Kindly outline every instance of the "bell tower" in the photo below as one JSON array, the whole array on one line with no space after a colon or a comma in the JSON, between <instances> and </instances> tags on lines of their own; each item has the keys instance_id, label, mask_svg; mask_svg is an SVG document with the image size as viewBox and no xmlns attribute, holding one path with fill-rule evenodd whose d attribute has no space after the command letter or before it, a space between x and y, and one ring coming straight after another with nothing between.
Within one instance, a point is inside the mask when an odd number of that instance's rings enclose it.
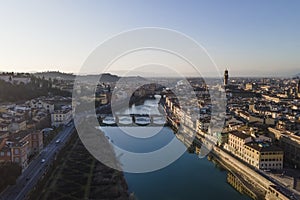
<instances>
[{"instance_id":1,"label":"bell tower","mask_svg":"<svg viewBox=\"0 0 300 200\"><path fill-rule=\"evenodd\" d=\"M226 69L224 73L224 86L227 86L228 84L228 70Z\"/></svg>"}]
</instances>

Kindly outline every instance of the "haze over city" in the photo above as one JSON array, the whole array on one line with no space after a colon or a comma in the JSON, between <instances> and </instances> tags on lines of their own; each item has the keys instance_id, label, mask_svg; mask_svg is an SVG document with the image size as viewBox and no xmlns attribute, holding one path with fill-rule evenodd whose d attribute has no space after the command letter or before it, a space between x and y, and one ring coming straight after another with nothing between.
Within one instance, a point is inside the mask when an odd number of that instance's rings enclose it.
<instances>
[{"instance_id":1,"label":"haze over city","mask_svg":"<svg viewBox=\"0 0 300 200\"><path fill-rule=\"evenodd\" d=\"M171 29L184 33L194 39L206 49L219 68L221 72L226 68L230 69L232 76L292 76L299 73L300 52L299 1L255 1L243 2L235 0L230 0L225 3L218 1L170 1L120 1L88 1L61 1L57 0L44 2L31 1L2 1L0 9L0 23L2 30L0 34L0 71L9 71L30 72L56 70L73 73L78 73L82 64L91 52L105 40L123 31L143 27L159 27ZM118 74L122 69L121 65L117 70L112 72Z\"/></svg>"}]
</instances>

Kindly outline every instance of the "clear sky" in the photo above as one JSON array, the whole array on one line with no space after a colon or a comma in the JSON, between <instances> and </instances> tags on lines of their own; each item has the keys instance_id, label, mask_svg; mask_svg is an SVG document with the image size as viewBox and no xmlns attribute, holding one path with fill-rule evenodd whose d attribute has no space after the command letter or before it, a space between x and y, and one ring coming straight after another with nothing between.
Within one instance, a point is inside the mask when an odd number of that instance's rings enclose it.
<instances>
[{"instance_id":1,"label":"clear sky","mask_svg":"<svg viewBox=\"0 0 300 200\"><path fill-rule=\"evenodd\" d=\"M288 75L300 72L300 1L296 0L225 0L217 0L198 1L186 0L179 1L171 0L121 0L117 1L111 0L102 1L98 0L71 0L27 1L2 0L0 6L0 71L34 71L57 70L76 73L87 57L102 41L122 31L140 27L161 27L173 29L189 35L206 48L220 69L229 68L232 75Z\"/></svg>"}]
</instances>

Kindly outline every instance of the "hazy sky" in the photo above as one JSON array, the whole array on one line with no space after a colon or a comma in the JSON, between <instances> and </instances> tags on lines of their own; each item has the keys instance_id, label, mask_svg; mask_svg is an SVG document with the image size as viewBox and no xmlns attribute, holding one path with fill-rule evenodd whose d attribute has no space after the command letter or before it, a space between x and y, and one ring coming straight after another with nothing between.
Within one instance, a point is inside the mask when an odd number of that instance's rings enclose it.
<instances>
[{"instance_id":1,"label":"hazy sky","mask_svg":"<svg viewBox=\"0 0 300 200\"><path fill-rule=\"evenodd\" d=\"M34 71L57 70L76 73L87 57L102 41L122 31L140 27L161 27L173 29L187 34L205 47L220 69L229 68L232 75L260 75L264 74L275 75L300 73L300 1L285 0L229 1L215 0L199 1L150 0L146 1L122 0L116 1L110 0L102 1L82 0L16 1L12 0L8 1L2 0L0 6L0 71Z\"/></svg>"}]
</instances>

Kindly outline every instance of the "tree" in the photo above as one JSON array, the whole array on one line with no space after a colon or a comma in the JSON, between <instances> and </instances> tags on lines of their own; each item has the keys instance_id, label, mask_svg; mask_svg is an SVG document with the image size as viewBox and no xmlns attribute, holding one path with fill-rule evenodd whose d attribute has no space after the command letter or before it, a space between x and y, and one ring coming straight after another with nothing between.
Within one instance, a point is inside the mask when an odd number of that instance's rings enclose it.
<instances>
[{"instance_id":1,"label":"tree","mask_svg":"<svg viewBox=\"0 0 300 200\"><path fill-rule=\"evenodd\" d=\"M0 180L0 191L1 191L7 187L8 185L12 185L16 183L16 180L21 174L22 169L21 168L17 163L6 163L2 165L0 165L1 182Z\"/></svg>"}]
</instances>

